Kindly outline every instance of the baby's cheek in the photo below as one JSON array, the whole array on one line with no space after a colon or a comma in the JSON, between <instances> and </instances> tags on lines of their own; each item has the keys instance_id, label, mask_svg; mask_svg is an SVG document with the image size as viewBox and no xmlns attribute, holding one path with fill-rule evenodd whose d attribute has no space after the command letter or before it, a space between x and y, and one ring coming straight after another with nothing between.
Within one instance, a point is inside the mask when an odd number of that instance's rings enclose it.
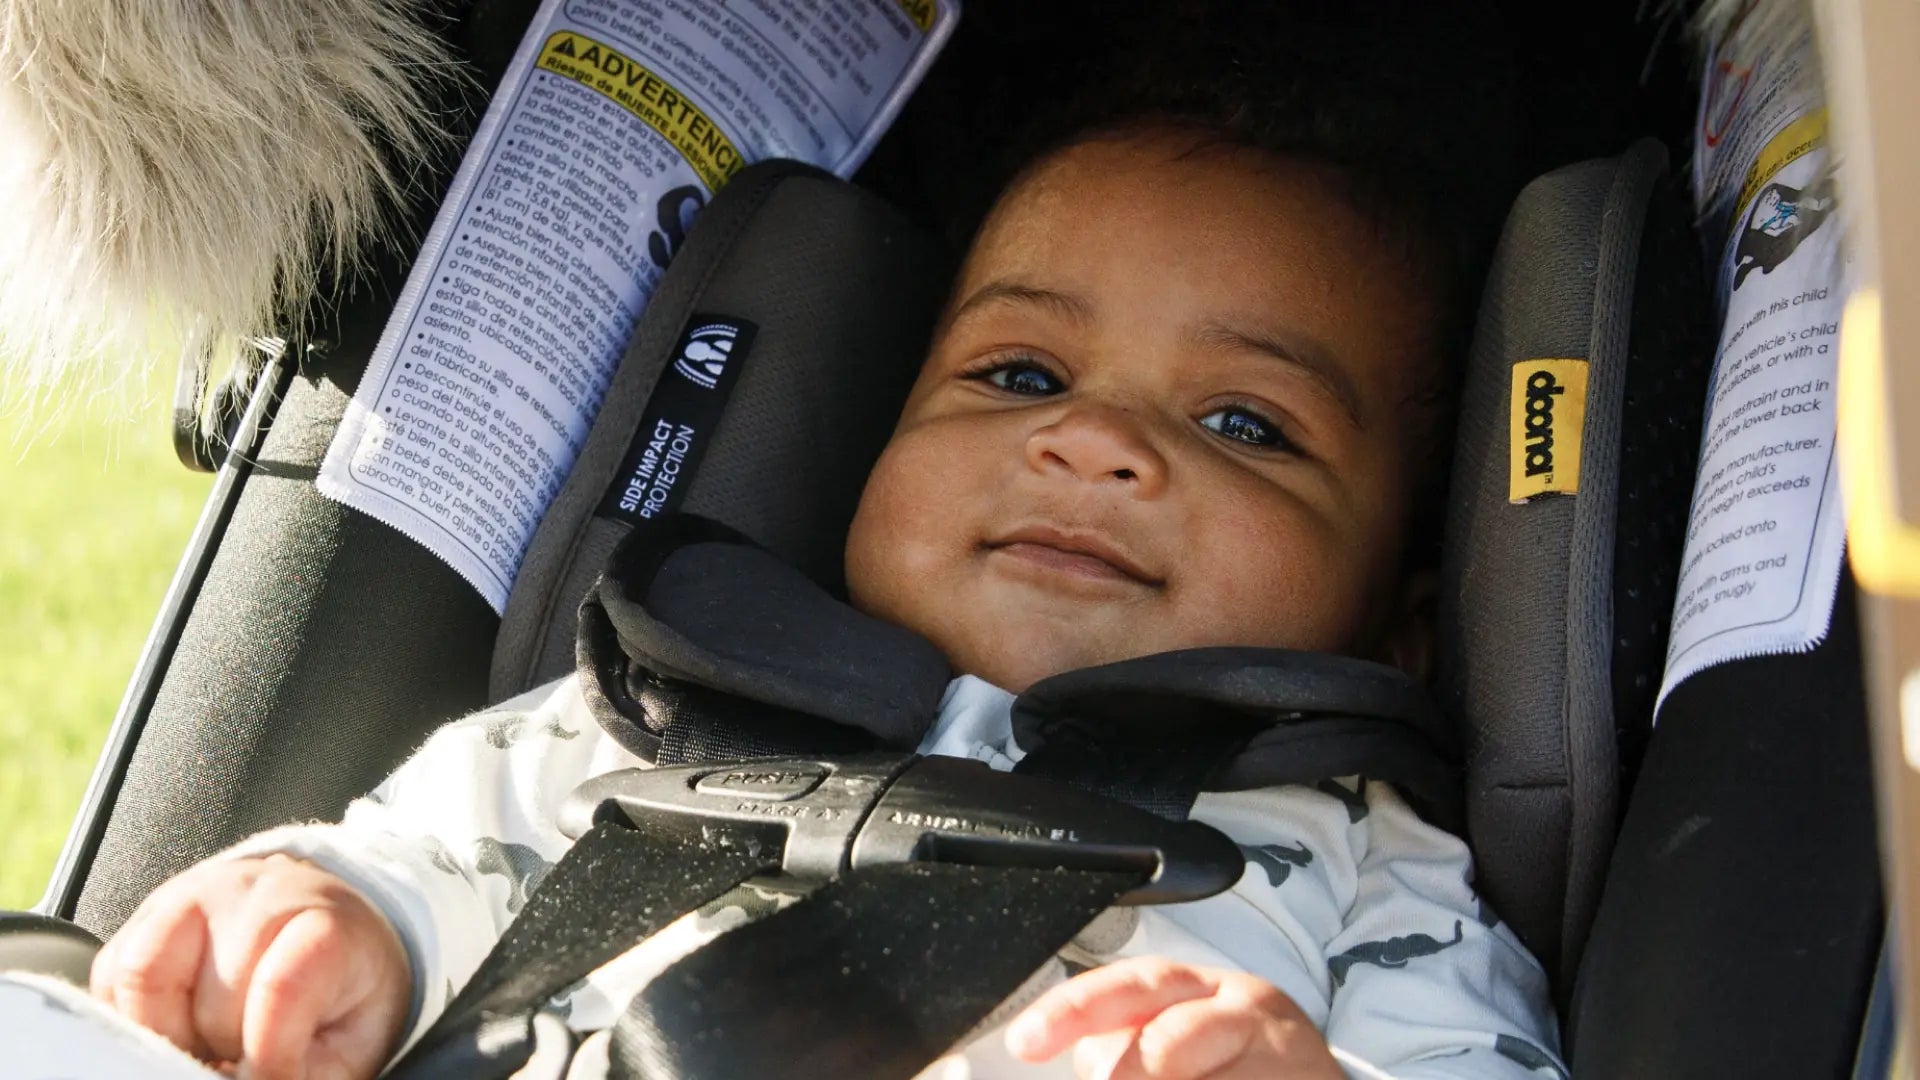
<instances>
[{"instance_id":1,"label":"baby's cheek","mask_svg":"<svg viewBox=\"0 0 1920 1080\"><path fill-rule=\"evenodd\" d=\"M898 571L889 563L898 553L898 537L894 535L899 515L889 503L889 493L876 482L881 478L876 474L866 488L849 531L845 560L845 571L849 597L855 608L885 618L885 609L890 603L890 584L899 578Z\"/></svg>"},{"instance_id":2,"label":"baby's cheek","mask_svg":"<svg viewBox=\"0 0 1920 1080\"><path fill-rule=\"evenodd\" d=\"M1264 520L1229 519L1202 529L1196 538L1194 559L1186 566L1176 610L1179 621L1196 643L1346 652L1353 647L1365 622L1369 591L1365 588L1367 554L1339 541L1330 531L1303 523L1268 518Z\"/></svg>"},{"instance_id":3,"label":"baby's cheek","mask_svg":"<svg viewBox=\"0 0 1920 1080\"><path fill-rule=\"evenodd\" d=\"M938 572L941 533L956 528L950 508L943 508L939 484L925 474L924 454L914 439L898 437L889 445L870 476L850 528L846 554L846 573L850 597L857 609L911 627L915 597Z\"/></svg>"}]
</instances>

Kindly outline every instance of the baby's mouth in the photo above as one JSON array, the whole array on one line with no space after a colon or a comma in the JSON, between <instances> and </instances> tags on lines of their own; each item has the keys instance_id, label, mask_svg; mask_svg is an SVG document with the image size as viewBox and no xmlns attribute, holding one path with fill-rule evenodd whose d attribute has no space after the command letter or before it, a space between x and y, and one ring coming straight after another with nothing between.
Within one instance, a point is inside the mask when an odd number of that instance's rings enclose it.
<instances>
[{"instance_id":1,"label":"baby's mouth","mask_svg":"<svg viewBox=\"0 0 1920 1080\"><path fill-rule=\"evenodd\" d=\"M982 546L990 553L999 554L1036 569L1088 580L1124 582L1158 588L1164 584L1164 579L1154 575L1123 549L1097 534L1062 530L1047 526L1023 526L987 542Z\"/></svg>"}]
</instances>

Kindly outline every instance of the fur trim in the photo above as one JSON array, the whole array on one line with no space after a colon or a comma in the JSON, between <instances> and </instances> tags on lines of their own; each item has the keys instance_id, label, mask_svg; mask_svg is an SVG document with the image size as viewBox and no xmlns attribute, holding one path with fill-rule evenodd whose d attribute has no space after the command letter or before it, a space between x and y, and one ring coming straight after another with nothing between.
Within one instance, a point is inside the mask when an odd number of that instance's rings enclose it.
<instances>
[{"instance_id":1,"label":"fur trim","mask_svg":"<svg viewBox=\"0 0 1920 1080\"><path fill-rule=\"evenodd\" d=\"M183 349L190 359L240 358L242 338L270 334L311 299L322 269L346 265L393 221L392 208L406 181L393 164L421 159L443 135L432 94L456 70L444 43L422 23L422 0L0 0L0 387L50 397L73 372L110 382Z\"/></svg>"}]
</instances>

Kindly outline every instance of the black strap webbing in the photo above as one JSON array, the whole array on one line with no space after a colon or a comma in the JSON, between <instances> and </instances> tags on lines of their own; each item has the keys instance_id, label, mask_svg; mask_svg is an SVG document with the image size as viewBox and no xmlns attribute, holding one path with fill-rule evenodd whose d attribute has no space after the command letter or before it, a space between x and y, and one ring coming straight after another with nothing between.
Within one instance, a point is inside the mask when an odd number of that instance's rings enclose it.
<instances>
[{"instance_id":1,"label":"black strap webbing","mask_svg":"<svg viewBox=\"0 0 1920 1080\"><path fill-rule=\"evenodd\" d=\"M499 1076L518 1068L532 1051L532 1016L550 997L672 922L757 874L778 868L779 854L739 845L710 845L697 837L662 836L602 823L585 833L552 869L474 975L444 1013L388 1075L409 1080L472 1075L472 1062L485 1059Z\"/></svg>"},{"instance_id":2,"label":"black strap webbing","mask_svg":"<svg viewBox=\"0 0 1920 1080\"><path fill-rule=\"evenodd\" d=\"M821 720L799 712L767 706L690 683L650 677L632 691L644 715L661 727L655 763L666 765L706 762L739 762L767 758L851 755L880 748L880 741L862 729Z\"/></svg>"},{"instance_id":3,"label":"black strap webbing","mask_svg":"<svg viewBox=\"0 0 1920 1080\"><path fill-rule=\"evenodd\" d=\"M1130 743L1104 738L1088 724L1057 724L1044 745L1025 756L1015 767L1014 772L1049 778L1143 809L1173 821L1186 821L1203 786L1241 751L1250 738L1250 732L1194 734L1184 746L1163 741Z\"/></svg>"},{"instance_id":4,"label":"black strap webbing","mask_svg":"<svg viewBox=\"0 0 1920 1080\"><path fill-rule=\"evenodd\" d=\"M667 969L638 994L613 1032L610 1075L617 1080L716 1080L753 1076L909 1078L952 1047L1097 915L1143 879L1135 874L918 863L868 868L835 879L786 909L730 931Z\"/></svg>"}]
</instances>

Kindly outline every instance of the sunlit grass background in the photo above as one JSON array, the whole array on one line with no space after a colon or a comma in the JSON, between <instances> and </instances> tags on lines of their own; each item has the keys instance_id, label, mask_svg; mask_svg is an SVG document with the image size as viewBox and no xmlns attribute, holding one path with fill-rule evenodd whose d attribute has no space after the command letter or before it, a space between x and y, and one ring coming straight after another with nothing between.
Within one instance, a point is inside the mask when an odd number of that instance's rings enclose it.
<instances>
[{"instance_id":1,"label":"sunlit grass background","mask_svg":"<svg viewBox=\"0 0 1920 1080\"><path fill-rule=\"evenodd\" d=\"M103 397L56 411L0 411L0 909L29 907L39 900L137 656L209 488L212 477L187 471L175 460L169 443L167 389L157 378L153 387L124 398Z\"/></svg>"}]
</instances>

